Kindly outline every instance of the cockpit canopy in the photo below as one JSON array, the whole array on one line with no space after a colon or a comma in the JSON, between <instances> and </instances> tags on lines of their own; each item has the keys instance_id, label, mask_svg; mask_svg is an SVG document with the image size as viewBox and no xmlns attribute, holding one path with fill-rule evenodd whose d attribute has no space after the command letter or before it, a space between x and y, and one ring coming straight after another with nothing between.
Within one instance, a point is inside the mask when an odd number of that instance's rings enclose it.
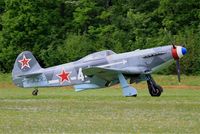
<instances>
[{"instance_id":1,"label":"cockpit canopy","mask_svg":"<svg viewBox=\"0 0 200 134\"><path fill-rule=\"evenodd\" d=\"M103 51L97 52L90 54L86 56L81 59L80 60L80 61L85 62L93 60L105 58L110 55L117 54L110 50L105 50Z\"/></svg>"}]
</instances>

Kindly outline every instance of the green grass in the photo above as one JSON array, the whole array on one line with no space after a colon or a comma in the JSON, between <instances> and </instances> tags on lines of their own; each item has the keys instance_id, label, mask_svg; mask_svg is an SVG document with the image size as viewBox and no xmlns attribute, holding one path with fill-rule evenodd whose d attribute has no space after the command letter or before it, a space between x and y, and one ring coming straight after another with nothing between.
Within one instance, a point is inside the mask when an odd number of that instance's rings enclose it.
<instances>
[{"instance_id":1,"label":"green grass","mask_svg":"<svg viewBox=\"0 0 200 134\"><path fill-rule=\"evenodd\" d=\"M166 88L162 96L157 98L149 96L145 82L136 86L138 89L138 97L122 97L121 90L118 86L104 89L81 92L75 92L71 89L65 88L52 88L40 89L39 96L31 96L32 89L22 89L11 85L10 75L0 75L0 133L60 133L130 133L200 133L200 90L198 89L200 77L196 76L183 76L181 85L177 84L176 76L164 76L156 75L155 78L158 83L162 85L169 86L173 85L178 87L175 89ZM186 90L186 88L179 90L183 86L188 86ZM189 86L197 86L191 88Z\"/></svg>"}]
</instances>

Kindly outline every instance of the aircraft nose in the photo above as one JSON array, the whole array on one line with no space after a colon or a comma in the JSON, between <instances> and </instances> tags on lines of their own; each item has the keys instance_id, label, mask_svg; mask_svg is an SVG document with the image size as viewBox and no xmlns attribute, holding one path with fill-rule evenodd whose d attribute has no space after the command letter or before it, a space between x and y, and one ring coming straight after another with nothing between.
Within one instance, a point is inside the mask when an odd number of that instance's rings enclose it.
<instances>
[{"instance_id":1,"label":"aircraft nose","mask_svg":"<svg viewBox=\"0 0 200 134\"><path fill-rule=\"evenodd\" d=\"M184 56L187 52L187 49L184 47L182 47L182 53Z\"/></svg>"},{"instance_id":2,"label":"aircraft nose","mask_svg":"<svg viewBox=\"0 0 200 134\"><path fill-rule=\"evenodd\" d=\"M185 47L179 46L174 46L176 47L172 47L172 55L175 60L182 58L187 52L187 49Z\"/></svg>"}]
</instances>

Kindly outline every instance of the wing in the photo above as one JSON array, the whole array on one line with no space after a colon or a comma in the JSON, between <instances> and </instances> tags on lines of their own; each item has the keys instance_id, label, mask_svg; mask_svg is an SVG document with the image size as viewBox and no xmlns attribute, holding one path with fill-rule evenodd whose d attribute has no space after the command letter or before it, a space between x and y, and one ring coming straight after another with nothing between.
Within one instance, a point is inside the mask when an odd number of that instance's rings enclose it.
<instances>
[{"instance_id":1,"label":"wing","mask_svg":"<svg viewBox=\"0 0 200 134\"><path fill-rule=\"evenodd\" d=\"M146 74L151 72L151 70L149 70L145 67L128 67L121 69L114 68L110 68L94 67L89 67L91 68L87 68L83 70L83 73L89 77L94 77L94 76L98 77L107 81L110 81L118 79L118 73L129 74Z\"/></svg>"},{"instance_id":2,"label":"wing","mask_svg":"<svg viewBox=\"0 0 200 134\"><path fill-rule=\"evenodd\" d=\"M84 68L83 73L89 77L90 81L91 82L87 84L83 84L75 85L74 87L76 92L77 91L81 91L89 89L100 88L107 87L113 85L114 83L118 83L118 74L117 70L111 70L111 69L109 70L104 68L96 67L92 67L90 68L85 69Z\"/></svg>"}]
</instances>

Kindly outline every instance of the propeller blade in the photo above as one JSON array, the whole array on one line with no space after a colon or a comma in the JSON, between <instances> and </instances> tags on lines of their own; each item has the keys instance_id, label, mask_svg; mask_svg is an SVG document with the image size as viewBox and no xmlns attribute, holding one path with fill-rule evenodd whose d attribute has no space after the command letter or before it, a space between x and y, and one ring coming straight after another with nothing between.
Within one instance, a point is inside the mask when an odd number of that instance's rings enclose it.
<instances>
[{"instance_id":1,"label":"propeller blade","mask_svg":"<svg viewBox=\"0 0 200 134\"><path fill-rule=\"evenodd\" d=\"M176 46L173 44L172 44L174 49L176 49Z\"/></svg>"},{"instance_id":2,"label":"propeller blade","mask_svg":"<svg viewBox=\"0 0 200 134\"><path fill-rule=\"evenodd\" d=\"M178 58L176 61L176 65L178 78L179 84L181 82L180 75L180 63Z\"/></svg>"}]
</instances>

